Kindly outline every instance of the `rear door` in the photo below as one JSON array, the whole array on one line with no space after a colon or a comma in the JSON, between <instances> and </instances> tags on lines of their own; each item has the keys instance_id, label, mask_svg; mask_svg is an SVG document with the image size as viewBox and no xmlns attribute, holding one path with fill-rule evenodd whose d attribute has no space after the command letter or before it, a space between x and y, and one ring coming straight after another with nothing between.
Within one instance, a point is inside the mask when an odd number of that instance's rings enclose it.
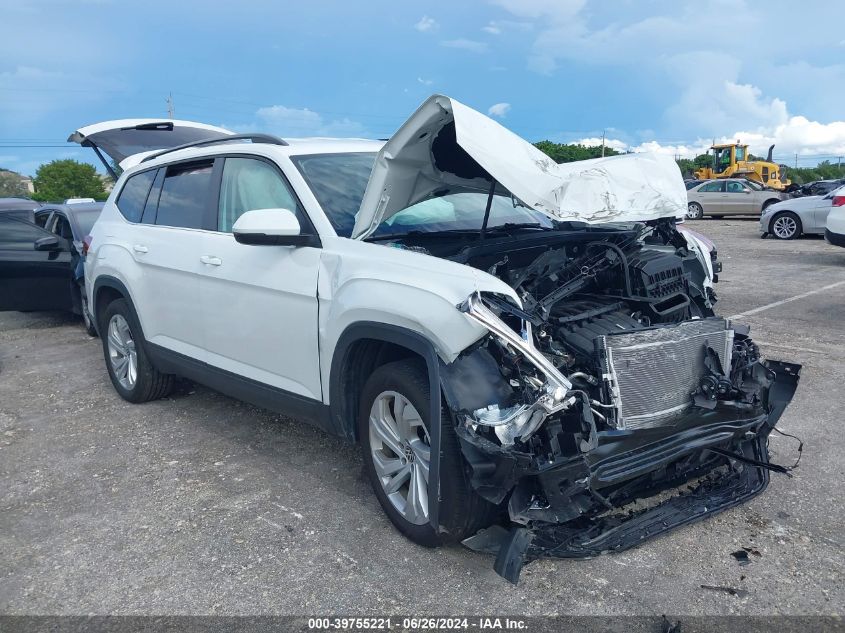
<instances>
[{"instance_id":1,"label":"rear door","mask_svg":"<svg viewBox=\"0 0 845 633\"><path fill-rule=\"evenodd\" d=\"M137 223L124 233L126 241L124 246L139 268L132 282L133 299L140 318L145 338L152 343L199 360L205 360L199 276L202 272L203 236L214 223L217 182L214 158L208 158L175 163L131 176L115 202L126 218Z\"/></svg>"},{"instance_id":2,"label":"rear door","mask_svg":"<svg viewBox=\"0 0 845 633\"><path fill-rule=\"evenodd\" d=\"M706 215L718 214L722 212L724 205L723 199L724 194L725 184L723 180L713 180L702 185L697 192L697 196L701 204Z\"/></svg>"},{"instance_id":3,"label":"rear door","mask_svg":"<svg viewBox=\"0 0 845 633\"><path fill-rule=\"evenodd\" d=\"M124 169L137 164L138 160L126 161L131 156L175 147L188 143L231 135L231 131L215 126L189 121L158 119L123 119L98 123L80 128L69 135L68 142L75 142L85 147L92 147L108 171L114 176L114 165L107 158Z\"/></svg>"},{"instance_id":4,"label":"rear door","mask_svg":"<svg viewBox=\"0 0 845 633\"><path fill-rule=\"evenodd\" d=\"M70 310L72 305L71 264L70 243L30 222L0 214L0 310Z\"/></svg>"}]
</instances>

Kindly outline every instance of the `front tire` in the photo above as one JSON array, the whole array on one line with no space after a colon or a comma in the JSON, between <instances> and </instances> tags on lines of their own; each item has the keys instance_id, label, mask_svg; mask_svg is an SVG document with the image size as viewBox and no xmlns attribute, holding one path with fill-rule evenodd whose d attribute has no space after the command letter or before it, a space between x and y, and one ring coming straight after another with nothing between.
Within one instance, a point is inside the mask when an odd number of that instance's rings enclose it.
<instances>
[{"instance_id":1,"label":"front tire","mask_svg":"<svg viewBox=\"0 0 845 633\"><path fill-rule=\"evenodd\" d=\"M434 547L466 538L493 521L497 508L477 495L472 489L449 410L441 406L440 425L440 502L438 522L445 532L436 531L430 523L428 494L431 456L430 439L430 388L428 374L423 363L414 361L398 361L378 367L367 381L362 392L358 430L364 453L365 468L377 498L388 517L397 529L415 543L428 547Z\"/></svg>"},{"instance_id":2,"label":"front tire","mask_svg":"<svg viewBox=\"0 0 845 633\"><path fill-rule=\"evenodd\" d=\"M100 328L106 366L114 388L122 398L133 403L141 403L162 398L170 393L173 387L173 376L159 372L151 363L146 353L140 326L125 299L117 299L109 304L103 313Z\"/></svg>"},{"instance_id":3,"label":"front tire","mask_svg":"<svg viewBox=\"0 0 845 633\"><path fill-rule=\"evenodd\" d=\"M703 209L700 204L691 201L688 205L687 218L691 220L698 220L703 218Z\"/></svg>"},{"instance_id":4,"label":"front tire","mask_svg":"<svg viewBox=\"0 0 845 633\"><path fill-rule=\"evenodd\" d=\"M770 232L775 238L783 240L791 240L800 236L802 232L802 226L800 218L795 214L785 210L774 215L770 223Z\"/></svg>"}]
</instances>

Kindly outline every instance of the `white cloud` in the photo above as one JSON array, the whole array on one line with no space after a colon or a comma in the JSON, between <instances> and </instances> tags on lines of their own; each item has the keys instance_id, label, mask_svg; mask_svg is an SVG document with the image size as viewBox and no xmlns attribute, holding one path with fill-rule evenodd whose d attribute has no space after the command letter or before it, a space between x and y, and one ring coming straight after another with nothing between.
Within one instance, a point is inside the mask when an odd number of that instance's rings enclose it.
<instances>
[{"instance_id":1,"label":"white cloud","mask_svg":"<svg viewBox=\"0 0 845 633\"><path fill-rule=\"evenodd\" d=\"M425 79L421 77L417 77L417 82L425 86L429 86L433 84L433 80L429 79Z\"/></svg>"},{"instance_id":2,"label":"white cloud","mask_svg":"<svg viewBox=\"0 0 845 633\"><path fill-rule=\"evenodd\" d=\"M480 29L488 34L497 35L501 34L502 30L495 22L491 22L487 25Z\"/></svg>"},{"instance_id":3,"label":"white cloud","mask_svg":"<svg viewBox=\"0 0 845 633\"><path fill-rule=\"evenodd\" d=\"M281 105L273 105L260 108L256 111L254 122L237 125L223 124L224 127L242 132L259 131L278 135L284 137L307 137L312 136L335 137L360 137L367 136L366 128L360 123L345 117L338 119L327 120L320 114L307 108L292 108Z\"/></svg>"},{"instance_id":4,"label":"white cloud","mask_svg":"<svg viewBox=\"0 0 845 633\"><path fill-rule=\"evenodd\" d=\"M825 123L810 120L802 116L788 116L781 122L770 126L753 129L737 129L733 134L698 139L684 143L662 143L652 139L632 144L616 138L606 138L606 145L620 151L645 152L654 152L687 158L692 158L699 154L706 152L712 143L730 143L738 140L749 145L750 152L758 156L766 156L769 146L775 145L774 159L791 165L793 155L813 157L813 161L824 155L832 160L841 155L845 157L845 121L836 121ZM585 137L572 142L581 144L597 146L601 144L601 137Z\"/></svg>"},{"instance_id":5,"label":"white cloud","mask_svg":"<svg viewBox=\"0 0 845 633\"><path fill-rule=\"evenodd\" d=\"M440 42L441 46L469 51L475 53L483 53L487 51L488 47L487 43L481 42L474 40L460 38L458 39L442 41Z\"/></svg>"},{"instance_id":6,"label":"white cloud","mask_svg":"<svg viewBox=\"0 0 845 633\"><path fill-rule=\"evenodd\" d=\"M505 118L508 113L511 109L511 103L501 102L503 103L497 103L489 107L488 111L488 115L497 117L498 118Z\"/></svg>"},{"instance_id":7,"label":"white cloud","mask_svg":"<svg viewBox=\"0 0 845 633\"><path fill-rule=\"evenodd\" d=\"M420 32L426 32L434 30L439 26L436 21L425 14L413 27Z\"/></svg>"}]
</instances>

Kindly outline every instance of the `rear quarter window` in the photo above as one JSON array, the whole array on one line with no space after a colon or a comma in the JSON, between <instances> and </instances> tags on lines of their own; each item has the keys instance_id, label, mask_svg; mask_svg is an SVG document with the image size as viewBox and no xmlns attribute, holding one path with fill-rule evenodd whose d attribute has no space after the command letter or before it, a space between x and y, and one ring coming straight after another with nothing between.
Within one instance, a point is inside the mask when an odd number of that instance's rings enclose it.
<instances>
[{"instance_id":1,"label":"rear quarter window","mask_svg":"<svg viewBox=\"0 0 845 633\"><path fill-rule=\"evenodd\" d=\"M116 205L121 213L128 221L136 223L141 221L143 210L152 184L156 174L156 170L149 170L129 177L117 199Z\"/></svg>"},{"instance_id":2,"label":"rear quarter window","mask_svg":"<svg viewBox=\"0 0 845 633\"><path fill-rule=\"evenodd\" d=\"M209 214L213 180L213 161L197 163L172 165L168 168L162 184L156 219L156 225L185 228L206 228L210 225Z\"/></svg>"}]
</instances>

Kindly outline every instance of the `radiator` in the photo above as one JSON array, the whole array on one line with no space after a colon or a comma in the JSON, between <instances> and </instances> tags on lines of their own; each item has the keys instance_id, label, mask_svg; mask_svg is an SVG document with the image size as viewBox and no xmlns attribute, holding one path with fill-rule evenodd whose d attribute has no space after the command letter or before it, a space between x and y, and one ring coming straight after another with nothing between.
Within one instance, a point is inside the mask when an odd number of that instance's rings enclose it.
<instances>
[{"instance_id":1,"label":"radiator","mask_svg":"<svg viewBox=\"0 0 845 633\"><path fill-rule=\"evenodd\" d=\"M699 386L701 378L709 373L704 363L706 346L713 348L718 355L725 375L729 374L733 341L733 331L726 320L721 318L707 318L652 329L603 335L596 340L597 349L604 365L603 372L611 399L617 410L617 427L623 429L639 429L671 424L671 420L692 406L692 395Z\"/></svg>"}]
</instances>

